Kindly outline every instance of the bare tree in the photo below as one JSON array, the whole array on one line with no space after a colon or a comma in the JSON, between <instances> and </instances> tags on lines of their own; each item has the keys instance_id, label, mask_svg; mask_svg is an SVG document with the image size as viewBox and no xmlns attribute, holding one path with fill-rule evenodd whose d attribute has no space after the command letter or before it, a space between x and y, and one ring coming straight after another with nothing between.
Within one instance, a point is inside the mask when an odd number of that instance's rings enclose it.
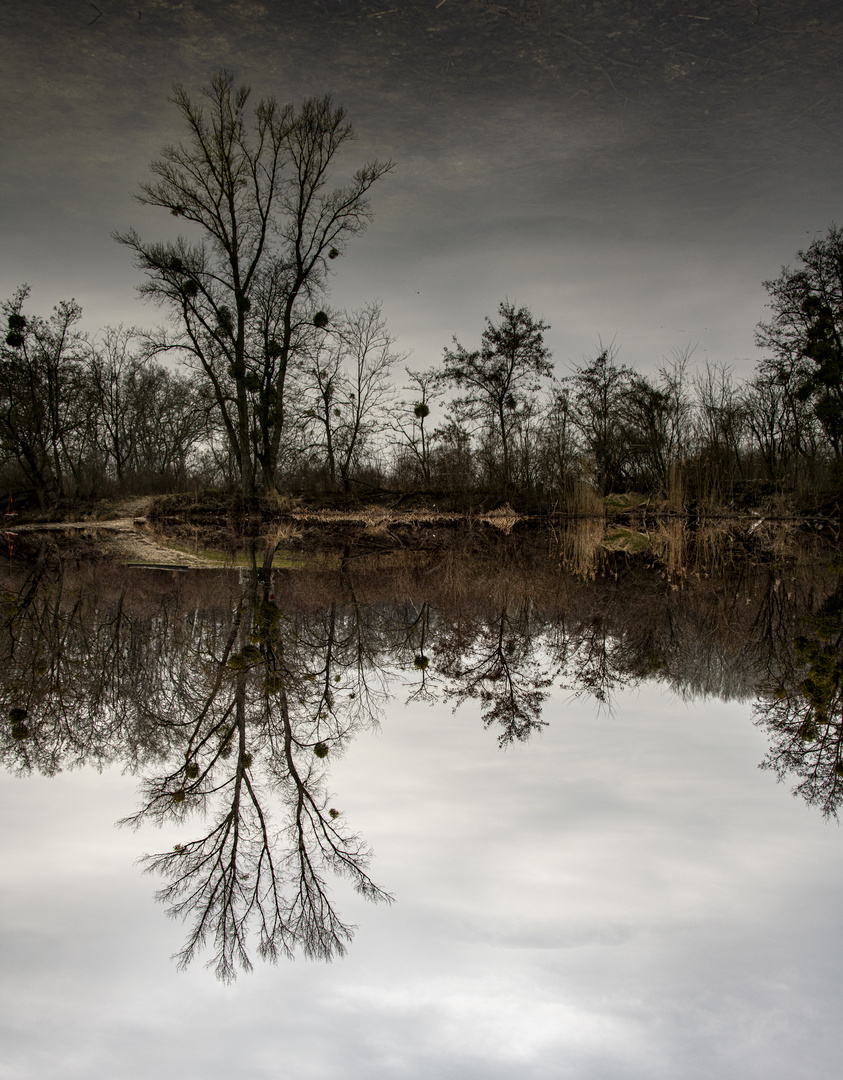
<instances>
[{"instance_id":1,"label":"bare tree","mask_svg":"<svg viewBox=\"0 0 843 1080\"><path fill-rule=\"evenodd\" d=\"M660 367L657 382L637 374L633 377L619 405L619 413L624 430L625 440L631 451L633 480L640 489L667 496L674 478L686 459L692 410L687 369L688 352L675 351L671 362Z\"/></svg>"},{"instance_id":2,"label":"bare tree","mask_svg":"<svg viewBox=\"0 0 843 1080\"><path fill-rule=\"evenodd\" d=\"M600 343L597 355L574 369L570 382L573 389L573 401L572 422L579 432L583 447L590 459L595 484L601 495L625 483L625 473L629 452L622 421L622 405L635 382L635 374L630 368L616 363L617 349L612 345L605 347Z\"/></svg>"},{"instance_id":3,"label":"bare tree","mask_svg":"<svg viewBox=\"0 0 843 1080\"><path fill-rule=\"evenodd\" d=\"M701 494L707 494L714 498L730 498L735 478L745 479L745 455L746 409L743 397L735 383L732 369L726 365L706 363L704 370L694 377L696 405L696 434L698 465L698 488Z\"/></svg>"},{"instance_id":4,"label":"bare tree","mask_svg":"<svg viewBox=\"0 0 843 1080\"><path fill-rule=\"evenodd\" d=\"M217 72L197 102L177 83L172 100L188 130L187 142L165 147L161 158L152 163L153 182L141 185L137 198L144 205L158 206L199 229L203 237L195 241L183 236L174 242L147 243L133 230L115 237L133 251L146 279L139 292L169 309L178 329L170 344L182 350L209 382L216 407L238 461L243 491L253 492L257 468L266 487L273 487L285 414L287 378L305 335L325 317L315 308L326 290L329 262L343 254L350 238L364 229L371 215L366 193L392 166L375 160L362 167L345 186L327 189L328 175L342 147L354 136L343 110L327 98L309 99L298 109L266 97L257 104L250 124L247 114L249 87L235 88L231 73Z\"/></svg>"},{"instance_id":5,"label":"bare tree","mask_svg":"<svg viewBox=\"0 0 843 1080\"><path fill-rule=\"evenodd\" d=\"M121 327L106 329L97 345L90 349L87 359L87 373L97 405L98 443L104 458L110 461L117 479L122 482L133 466L137 434L136 413L132 390L143 364L134 347L139 339L138 331Z\"/></svg>"},{"instance_id":6,"label":"bare tree","mask_svg":"<svg viewBox=\"0 0 843 1080\"><path fill-rule=\"evenodd\" d=\"M147 354L145 337L138 330L107 327L97 341L92 342L86 358L85 373L89 389L89 402L96 428L96 445L103 467L123 485L135 477L147 482L152 477L160 477L171 482L182 478L207 433L207 404L194 381L151 360Z\"/></svg>"},{"instance_id":7,"label":"bare tree","mask_svg":"<svg viewBox=\"0 0 843 1080\"><path fill-rule=\"evenodd\" d=\"M395 396L390 376L393 367L402 358L393 351L394 339L389 333L379 304L370 303L358 312L339 315L327 324L322 341L316 344L304 369L304 397L310 401L307 411L314 444L322 454L332 487L340 480L345 491L349 491L354 468L389 424L389 408Z\"/></svg>"},{"instance_id":8,"label":"bare tree","mask_svg":"<svg viewBox=\"0 0 843 1080\"><path fill-rule=\"evenodd\" d=\"M427 423L430 412L430 402L437 396L440 383L438 372L434 369L419 371L405 368L410 384L404 388L410 391L413 400L400 402L402 410L393 420L392 427L396 440L396 447L399 457L399 469L406 462L419 477L424 485L429 485L431 478L431 436Z\"/></svg>"}]
</instances>

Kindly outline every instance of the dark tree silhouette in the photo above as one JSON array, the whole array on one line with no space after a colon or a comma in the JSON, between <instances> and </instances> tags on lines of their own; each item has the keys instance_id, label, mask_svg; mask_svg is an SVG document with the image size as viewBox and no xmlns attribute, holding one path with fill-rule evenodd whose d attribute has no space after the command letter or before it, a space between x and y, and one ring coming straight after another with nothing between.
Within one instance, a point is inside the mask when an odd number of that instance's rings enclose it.
<instances>
[{"instance_id":1,"label":"dark tree silhouette","mask_svg":"<svg viewBox=\"0 0 843 1080\"><path fill-rule=\"evenodd\" d=\"M85 412L78 404L84 400L83 358L87 343L77 327L82 308L73 300L60 303L48 319L24 314L23 307L30 291L24 284L11 300L0 305L7 327L0 349L0 436L4 450L13 455L42 508L63 494L66 480L72 480Z\"/></svg>"},{"instance_id":2,"label":"dark tree silhouette","mask_svg":"<svg viewBox=\"0 0 843 1080\"><path fill-rule=\"evenodd\" d=\"M793 381L793 370L797 375L796 397L811 401L817 418L838 462L843 461L843 229L832 223L825 238L814 240L808 248L797 252L798 268L783 267L778 278L764 281L774 318L769 322L759 324L756 335L757 345L773 353L767 364L777 375L782 385Z\"/></svg>"},{"instance_id":3,"label":"dark tree silhouette","mask_svg":"<svg viewBox=\"0 0 843 1080\"><path fill-rule=\"evenodd\" d=\"M155 179L141 186L137 198L143 204L160 207L199 229L203 237L195 242L184 236L173 242L147 243L133 230L115 236L135 253L138 267L147 275L140 294L168 308L178 329L171 343L192 359L210 385L218 414L236 457L244 491L253 492L257 468L266 487L273 488L285 415L287 381L290 371L315 328L326 325L325 312L315 310L326 289L330 261L343 254L350 238L364 229L371 215L366 192L392 167L390 163L369 162L343 187L327 189L329 172L343 146L354 137L344 111L327 98L308 99L297 109L267 97L256 104L251 122L247 113L249 87L235 88L232 74L221 70L201 93L205 102L192 99L181 85L175 85L172 99L189 133L186 142L164 148L162 157L150 165Z\"/></svg>"},{"instance_id":4,"label":"dark tree silhouette","mask_svg":"<svg viewBox=\"0 0 843 1080\"><path fill-rule=\"evenodd\" d=\"M550 326L533 317L529 309L504 301L499 306L500 322L494 323L487 318L479 350L468 351L454 338L454 349L445 349L442 379L454 386L462 394L452 402L457 415L486 425L495 432L499 444L501 477L505 488L509 488L513 480L513 433L520 419L531 403L544 378L549 378L552 373L550 353L544 344L543 334Z\"/></svg>"}]
</instances>

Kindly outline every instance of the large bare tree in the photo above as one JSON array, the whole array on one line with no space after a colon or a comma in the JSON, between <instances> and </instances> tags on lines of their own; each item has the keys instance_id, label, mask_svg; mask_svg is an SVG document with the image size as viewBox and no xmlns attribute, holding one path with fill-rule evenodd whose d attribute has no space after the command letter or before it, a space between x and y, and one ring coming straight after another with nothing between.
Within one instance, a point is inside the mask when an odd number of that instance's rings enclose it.
<instances>
[{"instance_id":1,"label":"large bare tree","mask_svg":"<svg viewBox=\"0 0 843 1080\"><path fill-rule=\"evenodd\" d=\"M160 207L195 227L193 237L149 243L132 230L115 236L135 253L138 266L147 274L140 293L169 309L178 330L168 343L181 349L209 381L219 414L239 465L243 491L251 494L258 473L265 486L273 487L285 414L285 393L288 374L311 331L325 325L325 313L317 309L326 289L330 261L342 255L350 238L364 229L372 214L366 193L392 167L390 162L371 161L360 168L344 186L328 187L329 173L343 145L354 137L344 111L328 98L308 99L299 108L264 97L248 116L249 87L236 88L231 73L221 70L195 100L177 83L172 99L189 133L183 143L164 147L161 158L152 162L153 181L141 185L136 197L142 204Z\"/></svg>"}]
</instances>

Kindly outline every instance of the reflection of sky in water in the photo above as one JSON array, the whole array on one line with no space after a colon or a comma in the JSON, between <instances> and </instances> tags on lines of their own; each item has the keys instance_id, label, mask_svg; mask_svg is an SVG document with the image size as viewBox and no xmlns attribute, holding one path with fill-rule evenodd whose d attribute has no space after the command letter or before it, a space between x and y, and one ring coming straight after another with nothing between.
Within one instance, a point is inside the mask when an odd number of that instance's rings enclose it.
<instances>
[{"instance_id":1,"label":"reflection of sky in water","mask_svg":"<svg viewBox=\"0 0 843 1080\"><path fill-rule=\"evenodd\" d=\"M132 859L175 840L176 834L116 832L110 824L134 806L135 781L112 772L98 778L85 771L48 780L3 778L4 839L2 1043L8 1076L191 1076L404 1077L820 1077L834 1075L837 1050L840 865L840 833L757 768L766 740L750 723L749 706L708 701L687 707L649 687L619 696L612 714L555 695L543 711L550 724L539 738L501 753L472 706L390 708L379 733L360 735L330 776L336 802L375 847L374 876L398 897L394 907L370 907L338 885L340 908L360 927L346 959L331 965L297 962L263 966L226 989L199 966L179 975L166 956L180 947L183 929L149 901L155 882L139 875Z\"/></svg>"},{"instance_id":2,"label":"reflection of sky in water","mask_svg":"<svg viewBox=\"0 0 843 1080\"><path fill-rule=\"evenodd\" d=\"M164 99L174 78L196 88L222 64L253 84L256 94L276 92L284 99L329 91L346 104L361 136L355 153L394 158L399 168L375 193L376 222L340 267L334 301L352 306L378 295L403 348L413 350L415 367L437 360L453 332L469 343L504 296L530 305L553 325L550 341L560 366L616 336L625 361L651 370L670 349L698 343L698 357L726 361L748 371L754 325L763 314L762 282L839 214L841 10L831 0L695 3L679 8L666 0L549 1L405 0L389 5L347 0L254 3L201 0L57 4L4 4L2 223L4 239L3 296L23 279L34 285L33 303L43 309L71 293L83 304L91 324L150 321L155 316L131 297L138 277L108 233L133 224L147 237L170 227L156 212L135 207L127 196L163 143L180 135Z\"/></svg>"}]
</instances>

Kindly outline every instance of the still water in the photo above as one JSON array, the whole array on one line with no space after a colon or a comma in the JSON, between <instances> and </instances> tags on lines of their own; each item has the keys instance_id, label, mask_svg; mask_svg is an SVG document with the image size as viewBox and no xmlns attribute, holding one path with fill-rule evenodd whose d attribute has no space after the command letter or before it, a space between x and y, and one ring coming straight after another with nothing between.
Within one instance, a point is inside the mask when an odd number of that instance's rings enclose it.
<instances>
[{"instance_id":1,"label":"still water","mask_svg":"<svg viewBox=\"0 0 843 1080\"><path fill-rule=\"evenodd\" d=\"M838 827L841 590L831 550L755 537L739 557L696 540L697 552L640 559L621 549L587 568L582 540L556 548L500 537L493 552L463 560L342 565L319 572L241 570L185 574L49 563L14 568L5 598L2 687L4 722L2 946L4 1076L277 1076L279 1068L301 1077L820 1077L834 1073L843 878Z\"/></svg>"}]
</instances>

